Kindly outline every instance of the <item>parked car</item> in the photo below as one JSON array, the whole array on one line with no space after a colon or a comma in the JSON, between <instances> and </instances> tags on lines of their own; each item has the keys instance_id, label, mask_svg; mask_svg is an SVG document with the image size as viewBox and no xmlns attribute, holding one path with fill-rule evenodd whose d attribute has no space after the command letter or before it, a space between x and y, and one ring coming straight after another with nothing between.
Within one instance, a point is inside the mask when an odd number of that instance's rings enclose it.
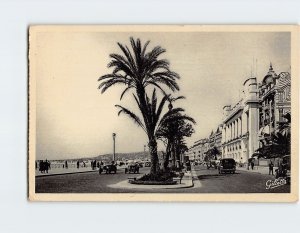
<instances>
[{"instance_id":1,"label":"parked car","mask_svg":"<svg viewBox=\"0 0 300 233\"><path fill-rule=\"evenodd\" d=\"M140 167L138 163L130 163L132 164L128 164L128 165L125 169L125 174L128 173L139 173L139 169Z\"/></svg>"},{"instance_id":2,"label":"parked car","mask_svg":"<svg viewBox=\"0 0 300 233\"><path fill-rule=\"evenodd\" d=\"M236 169L236 163L234 159L230 158L224 158L226 159L221 159L218 165L218 168L219 174L226 173L235 173Z\"/></svg>"},{"instance_id":3,"label":"parked car","mask_svg":"<svg viewBox=\"0 0 300 233\"><path fill-rule=\"evenodd\" d=\"M219 164L219 160L210 160L206 162L207 169L209 169L213 167L213 168L218 169Z\"/></svg>"},{"instance_id":4,"label":"parked car","mask_svg":"<svg viewBox=\"0 0 300 233\"><path fill-rule=\"evenodd\" d=\"M150 167L151 166L151 162L147 161L144 163L145 168L146 167Z\"/></svg>"},{"instance_id":5,"label":"parked car","mask_svg":"<svg viewBox=\"0 0 300 233\"><path fill-rule=\"evenodd\" d=\"M117 171L117 168L115 164L107 164L105 165L100 166L99 170L99 174L101 174L103 171L103 173L105 172L107 174L111 174L113 172L115 175Z\"/></svg>"}]
</instances>

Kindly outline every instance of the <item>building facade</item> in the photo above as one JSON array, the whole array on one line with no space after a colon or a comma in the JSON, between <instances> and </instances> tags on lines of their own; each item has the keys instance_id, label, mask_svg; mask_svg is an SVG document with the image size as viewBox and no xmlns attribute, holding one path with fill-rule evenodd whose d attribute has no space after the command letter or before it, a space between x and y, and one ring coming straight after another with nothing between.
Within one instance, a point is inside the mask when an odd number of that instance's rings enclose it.
<instances>
[{"instance_id":1,"label":"building facade","mask_svg":"<svg viewBox=\"0 0 300 233\"><path fill-rule=\"evenodd\" d=\"M188 153L187 151L186 156L188 156L191 161L196 161L203 162L205 159L206 154L209 150L213 148L217 148L220 153L217 157L221 157L222 149L222 125L219 125L214 133L213 131L212 131L209 137L195 141L193 146L189 148Z\"/></svg>"},{"instance_id":2,"label":"building facade","mask_svg":"<svg viewBox=\"0 0 300 233\"><path fill-rule=\"evenodd\" d=\"M262 146L263 141L272 133L283 119L283 115L290 112L290 74L286 72L283 72L278 75L274 72L272 65L270 65L269 71L261 83L258 83L255 77L248 78L243 85L243 94L241 99L234 106L228 105L224 106L223 111L222 147L222 158L233 158L238 162L244 163L248 161L257 149Z\"/></svg>"},{"instance_id":3,"label":"building facade","mask_svg":"<svg viewBox=\"0 0 300 233\"><path fill-rule=\"evenodd\" d=\"M280 123L287 121L283 116L287 114L291 114L291 78L289 72L283 72L278 75L273 70L272 66L270 66L269 72L264 78L260 86L259 94L261 102L261 107L259 113L260 121L259 128L259 136L260 146L267 143L270 139L270 135L275 132L278 127Z\"/></svg>"},{"instance_id":4,"label":"building facade","mask_svg":"<svg viewBox=\"0 0 300 233\"><path fill-rule=\"evenodd\" d=\"M188 156L191 161L204 161L205 154L209 148L209 146L210 144L208 139L201 139L197 141L195 141L193 146L189 148L188 153L187 151L186 156Z\"/></svg>"}]
</instances>

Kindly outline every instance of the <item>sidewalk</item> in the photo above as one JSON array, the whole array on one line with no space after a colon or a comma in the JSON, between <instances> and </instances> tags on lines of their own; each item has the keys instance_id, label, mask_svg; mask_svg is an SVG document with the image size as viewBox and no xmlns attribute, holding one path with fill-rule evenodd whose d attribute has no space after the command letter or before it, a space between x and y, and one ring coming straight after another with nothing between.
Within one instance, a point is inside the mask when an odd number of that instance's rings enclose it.
<instances>
[{"instance_id":1,"label":"sidewalk","mask_svg":"<svg viewBox=\"0 0 300 233\"><path fill-rule=\"evenodd\" d=\"M78 168L74 167L66 169L67 168L53 168L49 170L48 169L48 173L41 173L40 171L36 170L35 171L35 177L49 176L60 175L69 174L82 173L95 172L99 172L99 168L96 168L94 171L90 166L88 167L80 167ZM125 169L124 165L123 167L117 167L117 170Z\"/></svg>"},{"instance_id":2,"label":"sidewalk","mask_svg":"<svg viewBox=\"0 0 300 233\"><path fill-rule=\"evenodd\" d=\"M249 167L249 171L247 168L243 167L237 167L236 169L238 172L238 170L242 171L251 172L258 173L266 175L269 175L269 167L263 166L255 166L253 170L252 171L251 167ZM275 169L276 171L277 167L275 167L274 166L273 171L275 175Z\"/></svg>"},{"instance_id":3,"label":"sidewalk","mask_svg":"<svg viewBox=\"0 0 300 233\"><path fill-rule=\"evenodd\" d=\"M48 170L48 173L41 173L40 171L36 170L35 171L35 175L36 177L49 176L57 175L68 174L80 173L93 172L98 172L98 169L92 170L91 167L80 167L79 169L75 168L67 168L69 169L63 168L55 168Z\"/></svg>"},{"instance_id":4,"label":"sidewalk","mask_svg":"<svg viewBox=\"0 0 300 233\"><path fill-rule=\"evenodd\" d=\"M148 185L134 184L130 184L127 179L116 184L108 185L108 187L113 188L133 189L145 190L154 189L173 189L190 188L194 186L192 176L193 175L189 172L188 172L184 174L184 176L181 181L181 184L178 183L173 185Z\"/></svg>"}]
</instances>

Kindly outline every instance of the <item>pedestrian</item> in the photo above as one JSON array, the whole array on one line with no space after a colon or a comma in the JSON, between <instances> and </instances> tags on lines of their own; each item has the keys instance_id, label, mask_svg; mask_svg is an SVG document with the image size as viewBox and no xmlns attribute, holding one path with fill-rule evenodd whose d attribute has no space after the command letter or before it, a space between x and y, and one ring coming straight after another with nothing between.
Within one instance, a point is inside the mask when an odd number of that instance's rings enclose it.
<instances>
[{"instance_id":1,"label":"pedestrian","mask_svg":"<svg viewBox=\"0 0 300 233\"><path fill-rule=\"evenodd\" d=\"M43 160L40 160L39 165L39 170L42 174L44 172L43 169Z\"/></svg>"},{"instance_id":2,"label":"pedestrian","mask_svg":"<svg viewBox=\"0 0 300 233\"><path fill-rule=\"evenodd\" d=\"M46 161L44 163L44 168L46 172L47 173L48 173L49 163L48 165L48 160L46 158Z\"/></svg>"},{"instance_id":3,"label":"pedestrian","mask_svg":"<svg viewBox=\"0 0 300 233\"><path fill-rule=\"evenodd\" d=\"M270 161L269 166L269 176L272 172L272 175L275 175L273 173L273 169L274 165L272 161Z\"/></svg>"},{"instance_id":4,"label":"pedestrian","mask_svg":"<svg viewBox=\"0 0 300 233\"><path fill-rule=\"evenodd\" d=\"M65 161L65 168L68 169L68 163L69 162Z\"/></svg>"},{"instance_id":5,"label":"pedestrian","mask_svg":"<svg viewBox=\"0 0 300 233\"><path fill-rule=\"evenodd\" d=\"M77 161L77 169L79 169L79 161Z\"/></svg>"},{"instance_id":6,"label":"pedestrian","mask_svg":"<svg viewBox=\"0 0 300 233\"><path fill-rule=\"evenodd\" d=\"M252 159L251 164L251 168L253 171L254 167L254 161Z\"/></svg>"}]
</instances>

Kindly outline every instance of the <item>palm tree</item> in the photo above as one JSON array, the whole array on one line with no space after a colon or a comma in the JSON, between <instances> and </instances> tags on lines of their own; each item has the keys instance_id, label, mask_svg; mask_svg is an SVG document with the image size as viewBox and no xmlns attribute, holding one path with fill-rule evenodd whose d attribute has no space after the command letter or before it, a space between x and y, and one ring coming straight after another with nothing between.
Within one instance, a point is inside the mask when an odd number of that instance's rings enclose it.
<instances>
[{"instance_id":1,"label":"palm tree","mask_svg":"<svg viewBox=\"0 0 300 233\"><path fill-rule=\"evenodd\" d=\"M156 95L152 94L152 102L149 101L146 92L146 88L149 86L156 87L165 93L163 87L166 87L172 91L178 91L179 87L176 80L180 78L178 74L170 70L169 63L166 59L159 59L158 57L167 51L159 46L157 46L148 52L146 51L150 41L147 41L142 47L140 39L135 40L130 37L131 50L125 45L117 43L123 54L110 54L111 61L108 65L109 68L113 68L113 72L102 76L97 80L101 82L98 89L101 89L101 93L103 93L108 89L113 86L120 84L126 86L120 97L120 101L128 91L133 90L133 96L137 104L142 115L142 119L138 118L127 109L120 107L123 113L125 113L135 120L138 125L141 126L148 136L149 143L148 144L152 162L151 169L151 173L156 173L157 159L157 144L154 131L158 119L153 119L153 111L152 107L157 105L153 101L157 101ZM155 113L160 116L162 109L157 109L160 111ZM167 98L163 97L164 103Z\"/></svg>"},{"instance_id":2,"label":"palm tree","mask_svg":"<svg viewBox=\"0 0 300 233\"><path fill-rule=\"evenodd\" d=\"M206 152L205 161L215 160L217 159L217 155L220 155L220 152L217 147L215 147L215 146L211 148Z\"/></svg>"},{"instance_id":3,"label":"palm tree","mask_svg":"<svg viewBox=\"0 0 300 233\"><path fill-rule=\"evenodd\" d=\"M175 108L170 111L168 111L164 114L162 114L165 104L167 100L168 96L164 96L159 103L157 98L156 91L155 87L152 93L151 100L146 94L146 103L149 120L147 125L143 122L139 116L127 108L120 105L114 105L121 110L119 110L118 115L123 114L127 115L130 118L147 133L149 141L149 147L151 158L151 168L150 172L152 175L156 175L158 171L158 165L157 144L157 132L162 126L166 124L166 122L175 121L181 119L186 116L179 114L184 111L182 108ZM135 100L140 109L140 103L137 97L133 94Z\"/></svg>"},{"instance_id":4,"label":"palm tree","mask_svg":"<svg viewBox=\"0 0 300 233\"><path fill-rule=\"evenodd\" d=\"M271 133L270 138L267 144L263 144L262 148L257 149L255 154L252 156L257 156L258 158L263 157L267 159L272 158L276 158L281 157L285 155L289 155L291 152L291 115L292 114L288 113L283 116L287 120L283 122L280 122L278 128L277 126L276 132Z\"/></svg>"},{"instance_id":5,"label":"palm tree","mask_svg":"<svg viewBox=\"0 0 300 233\"><path fill-rule=\"evenodd\" d=\"M169 158L172 157L172 167L175 167L176 162L179 158L181 153L183 153L185 148L184 137L189 137L195 132L191 124L187 122L196 123L194 119L186 115L183 115L180 111L180 113L175 114L162 124L160 126L156 132L156 136L159 140L163 141L166 146L166 154L164 164L164 170L168 169ZM169 108L169 111L173 110Z\"/></svg>"}]
</instances>

